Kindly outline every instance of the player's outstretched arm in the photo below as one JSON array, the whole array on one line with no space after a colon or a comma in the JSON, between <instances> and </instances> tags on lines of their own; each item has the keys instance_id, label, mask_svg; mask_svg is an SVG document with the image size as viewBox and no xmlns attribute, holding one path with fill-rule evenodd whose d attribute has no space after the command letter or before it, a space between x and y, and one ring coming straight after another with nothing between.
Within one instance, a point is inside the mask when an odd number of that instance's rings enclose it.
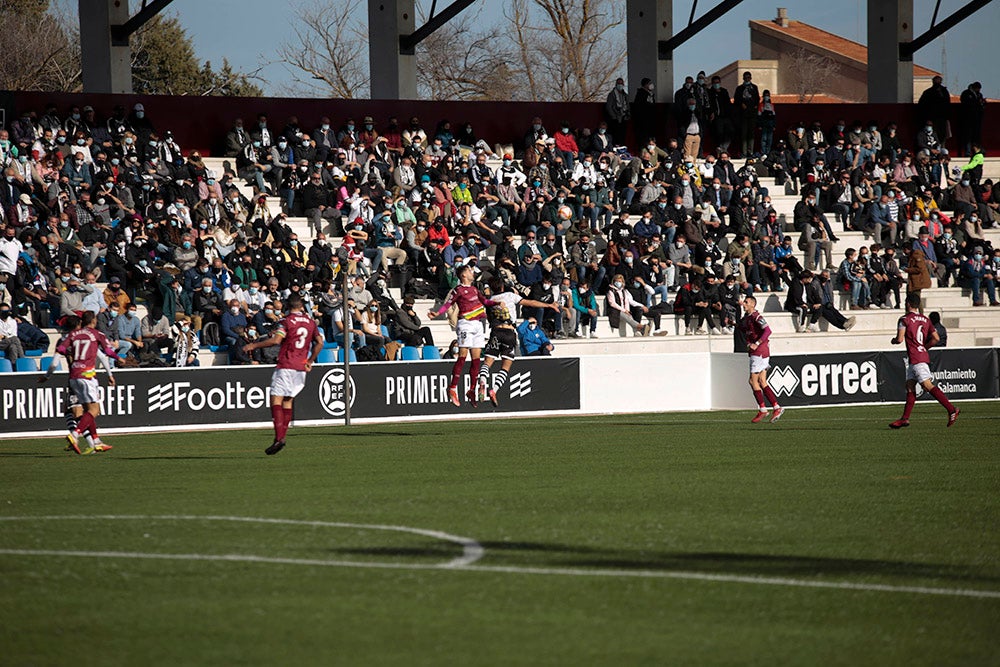
<instances>
[{"instance_id":1,"label":"player's outstretched arm","mask_svg":"<svg viewBox=\"0 0 1000 667\"><path fill-rule=\"evenodd\" d=\"M280 344L283 336L276 332L269 337L263 340L254 341L243 346L243 351L247 353L260 348L273 346L274 345Z\"/></svg>"}]
</instances>

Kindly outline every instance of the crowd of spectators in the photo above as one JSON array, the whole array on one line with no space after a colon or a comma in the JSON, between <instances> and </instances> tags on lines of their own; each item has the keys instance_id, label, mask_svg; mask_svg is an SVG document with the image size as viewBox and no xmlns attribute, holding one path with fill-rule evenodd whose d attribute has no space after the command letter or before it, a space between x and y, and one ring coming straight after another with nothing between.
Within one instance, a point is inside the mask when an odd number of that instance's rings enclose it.
<instances>
[{"instance_id":1,"label":"crowd of spectators","mask_svg":"<svg viewBox=\"0 0 1000 667\"><path fill-rule=\"evenodd\" d=\"M521 313L546 337L536 349L546 349L550 338L596 335L603 316L621 336L663 334L662 316L682 317L686 334L733 330L742 295L794 288L785 306L813 324L815 311L840 326L831 290L849 292L851 309L898 308L900 286L915 290L956 283L972 288L974 304L996 304L995 283L1000 256L983 235L1000 217L1000 188L984 177L981 140L966 131L968 163L953 166L937 116L929 114L917 137L900 137L893 122L780 123L767 90L759 93L748 72L734 96L701 72L674 94L677 133L659 142L650 81L628 103L621 80L607 98L606 120L589 129L533 118L519 142L489 144L468 122L455 126L443 119L429 131L418 118L320 120L315 127L303 127L295 116L276 126L264 115L234 122L224 138L229 168L216 173L138 104L99 120L91 107L24 112L0 132L0 223L0 280L15 317L42 328L83 309L99 312L98 325L133 364L166 356L178 366L196 364L199 344L229 348L233 363L271 363L277 350L241 351L241 343L270 335L289 294L300 294L332 342L352 330L357 346L381 346L393 339L417 346L434 344L409 300L396 304L387 287L399 285L408 296L440 298L456 284L455 269L470 264L482 285L496 275L524 297L561 307ZM863 231L870 242L835 265L831 248L844 230ZM770 202L772 191L800 196L787 230ZM342 320L341 277L351 276L349 323ZM287 218L307 218L310 239L299 238ZM639 136L639 146L623 146L624 136ZM138 318L136 302L145 303L147 315Z\"/></svg>"}]
</instances>

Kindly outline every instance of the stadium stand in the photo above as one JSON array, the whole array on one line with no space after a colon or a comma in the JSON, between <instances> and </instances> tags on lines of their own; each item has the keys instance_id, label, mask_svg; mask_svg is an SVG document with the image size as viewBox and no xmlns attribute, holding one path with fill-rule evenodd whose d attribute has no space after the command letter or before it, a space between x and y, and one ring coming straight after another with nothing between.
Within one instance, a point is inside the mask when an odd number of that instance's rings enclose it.
<instances>
[{"instance_id":1,"label":"stadium stand","mask_svg":"<svg viewBox=\"0 0 1000 667\"><path fill-rule=\"evenodd\" d=\"M991 308L990 277L1000 270L1000 160L985 158L979 146L970 159L953 161L932 128L916 137L896 138L891 119L824 128L799 122L778 130L770 151L730 160L725 152L684 156L692 144L674 139L632 150L607 139L602 127L574 128L563 122L551 135L540 121L529 123L522 145L492 147L468 125L453 128L444 120L429 132L415 122L378 128L370 118L304 130L291 118L281 130L261 122L234 124L226 136L227 156L210 157L182 148L151 110L121 110L104 122L89 121L48 109L44 115L26 112L0 132L0 204L5 232L0 242L0 271L20 329L40 328L53 352L60 317L85 309L101 309L100 327L118 340L125 324L107 314L112 303L123 313L137 302L143 341L162 345L132 346L129 364L172 365L177 346L203 365L274 362L264 349L257 358L235 362L232 346L247 336L266 337L280 313L280 302L294 291L303 294L330 341L339 340L340 275L362 276L352 287L351 329L363 331L365 305L379 304L375 338L399 339L394 317L406 294L413 294L418 315L441 303L460 264L473 264L481 280L496 274L529 299L559 302L570 316L577 279L586 273L602 314L594 338L567 317L557 322L542 318L559 356L732 350L732 307L742 294L756 293L774 331L773 353L885 349L900 313L891 289L880 289L884 260L845 254L876 243L895 252L901 293L920 288L927 309L940 311L952 346L1000 345L1000 311ZM650 335L622 336L608 324L604 293L619 274L635 300L651 311L632 313ZM823 299L820 270L829 269L830 307L853 319L847 333L822 318L811 327L797 315L794 300ZM691 282L700 283L713 319L701 328L697 316L686 326L682 305ZM455 337L447 319L420 322L439 345ZM685 234L690 260L682 272L670 259L675 235ZM928 256L927 271L907 276L909 257L916 246ZM754 259L778 257L775 290ZM437 358L439 352L402 347L402 360ZM795 288L803 269L815 269L814 287ZM323 359L343 359L343 349L331 346ZM191 331L181 331L179 315L191 318ZM702 112L697 101L685 128Z\"/></svg>"}]
</instances>

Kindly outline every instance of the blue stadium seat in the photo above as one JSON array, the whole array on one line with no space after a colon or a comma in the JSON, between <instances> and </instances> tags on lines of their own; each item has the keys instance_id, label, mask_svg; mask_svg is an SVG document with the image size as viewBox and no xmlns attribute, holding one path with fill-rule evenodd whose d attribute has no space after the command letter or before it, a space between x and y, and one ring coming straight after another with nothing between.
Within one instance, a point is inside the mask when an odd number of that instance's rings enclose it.
<instances>
[{"instance_id":1,"label":"blue stadium seat","mask_svg":"<svg viewBox=\"0 0 1000 667\"><path fill-rule=\"evenodd\" d=\"M338 348L336 352L336 360L338 363L342 363L344 359L343 350L342 348ZM349 359L351 363L357 362L356 351L353 349L350 350Z\"/></svg>"},{"instance_id":2,"label":"blue stadium seat","mask_svg":"<svg viewBox=\"0 0 1000 667\"><path fill-rule=\"evenodd\" d=\"M426 345L422 347L423 355L423 360L440 360L441 356L440 352L436 346L432 345Z\"/></svg>"},{"instance_id":3,"label":"blue stadium seat","mask_svg":"<svg viewBox=\"0 0 1000 667\"><path fill-rule=\"evenodd\" d=\"M43 350L28 350L23 353L27 357L42 357L45 351Z\"/></svg>"},{"instance_id":4,"label":"blue stadium seat","mask_svg":"<svg viewBox=\"0 0 1000 667\"><path fill-rule=\"evenodd\" d=\"M40 370L43 372L47 372L52 364L54 357L52 356L43 356L40 360ZM60 370L61 364L57 364L56 370Z\"/></svg>"},{"instance_id":5,"label":"blue stadium seat","mask_svg":"<svg viewBox=\"0 0 1000 667\"><path fill-rule=\"evenodd\" d=\"M38 367L36 361L32 358L25 357L21 357L17 359L15 366L17 372L38 372Z\"/></svg>"},{"instance_id":6,"label":"blue stadium seat","mask_svg":"<svg viewBox=\"0 0 1000 667\"><path fill-rule=\"evenodd\" d=\"M339 347L339 343L335 341L325 341L324 344L324 349L332 349L334 350Z\"/></svg>"},{"instance_id":7,"label":"blue stadium seat","mask_svg":"<svg viewBox=\"0 0 1000 667\"><path fill-rule=\"evenodd\" d=\"M386 338L389 338L389 331L387 325L382 324L380 327L381 335Z\"/></svg>"},{"instance_id":8,"label":"blue stadium seat","mask_svg":"<svg viewBox=\"0 0 1000 667\"><path fill-rule=\"evenodd\" d=\"M0 357L0 373L4 373L13 372L13 367L11 363L8 359L4 357Z\"/></svg>"},{"instance_id":9,"label":"blue stadium seat","mask_svg":"<svg viewBox=\"0 0 1000 667\"><path fill-rule=\"evenodd\" d=\"M420 360L421 358L420 352L419 348L413 347L404 347L401 351L401 359L404 361L409 361Z\"/></svg>"},{"instance_id":10,"label":"blue stadium seat","mask_svg":"<svg viewBox=\"0 0 1000 667\"><path fill-rule=\"evenodd\" d=\"M337 357L336 350L332 348L324 348L319 354L316 360L318 364L319 363L323 364L334 363L337 361Z\"/></svg>"}]
</instances>

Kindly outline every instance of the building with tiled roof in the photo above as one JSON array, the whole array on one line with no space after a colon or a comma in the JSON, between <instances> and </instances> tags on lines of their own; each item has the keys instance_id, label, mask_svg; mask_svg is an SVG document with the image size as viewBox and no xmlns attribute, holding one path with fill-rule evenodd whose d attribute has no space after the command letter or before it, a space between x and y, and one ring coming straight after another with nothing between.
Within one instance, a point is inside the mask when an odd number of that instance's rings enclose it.
<instances>
[{"instance_id":1,"label":"building with tiled roof","mask_svg":"<svg viewBox=\"0 0 1000 667\"><path fill-rule=\"evenodd\" d=\"M751 50L751 59L733 62L715 73L722 78L724 86L732 91L741 83L743 70L752 72L754 81L760 89L767 89L784 101L821 102L867 102L867 46L802 22L789 19L786 9L779 8L775 19L769 21L753 20L749 22ZM927 68L914 64L913 97L915 101L939 73Z\"/></svg>"}]
</instances>

